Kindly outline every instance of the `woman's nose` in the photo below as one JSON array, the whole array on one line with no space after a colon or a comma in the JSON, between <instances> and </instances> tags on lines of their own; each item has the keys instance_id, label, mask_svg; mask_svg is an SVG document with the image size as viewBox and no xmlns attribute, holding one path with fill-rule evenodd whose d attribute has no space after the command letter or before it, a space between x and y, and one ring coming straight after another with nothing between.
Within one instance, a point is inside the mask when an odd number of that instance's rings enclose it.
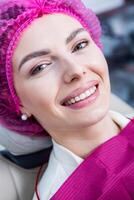
<instances>
[{"instance_id":1,"label":"woman's nose","mask_svg":"<svg viewBox=\"0 0 134 200\"><path fill-rule=\"evenodd\" d=\"M80 64L74 60L69 60L71 59L67 60L67 59L62 63L64 63L64 67L62 68L64 68L64 72L63 77L65 83L69 83L73 81L76 81L82 78L83 78L83 77L86 73L86 66L84 66Z\"/></svg>"}]
</instances>

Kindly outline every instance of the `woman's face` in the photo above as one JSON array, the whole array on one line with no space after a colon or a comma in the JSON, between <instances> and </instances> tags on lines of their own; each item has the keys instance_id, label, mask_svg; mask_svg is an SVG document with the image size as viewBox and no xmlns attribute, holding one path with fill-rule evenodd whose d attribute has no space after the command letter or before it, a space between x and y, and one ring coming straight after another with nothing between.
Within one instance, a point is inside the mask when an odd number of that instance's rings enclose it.
<instances>
[{"instance_id":1,"label":"woman's face","mask_svg":"<svg viewBox=\"0 0 134 200\"><path fill-rule=\"evenodd\" d=\"M99 49L91 38L89 34L76 19L62 14L55 14L51 15L47 15L37 19L25 30L17 47L14 53L13 59L14 73L14 82L17 93L22 103L21 111L29 115L34 115L39 122L50 134L53 133L72 130L78 130L84 127L88 127L98 122L106 116L109 105L109 93L110 91L108 69L107 64L101 50Z\"/></svg>"}]
</instances>

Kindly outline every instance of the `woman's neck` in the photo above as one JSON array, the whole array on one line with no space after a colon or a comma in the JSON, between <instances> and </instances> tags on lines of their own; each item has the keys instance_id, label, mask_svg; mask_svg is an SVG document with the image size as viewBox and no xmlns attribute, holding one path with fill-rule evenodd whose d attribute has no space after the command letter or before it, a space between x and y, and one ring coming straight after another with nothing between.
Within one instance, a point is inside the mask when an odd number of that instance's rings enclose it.
<instances>
[{"instance_id":1,"label":"woman's neck","mask_svg":"<svg viewBox=\"0 0 134 200\"><path fill-rule=\"evenodd\" d=\"M72 132L64 137L64 138L62 137L54 138L55 141L65 147L71 151L75 154L82 158L84 158L92 151L98 146L108 140L114 136L116 136L120 131L120 129L118 125L113 121L109 115L102 120L98 123L85 129L77 130L74 132Z\"/></svg>"}]
</instances>

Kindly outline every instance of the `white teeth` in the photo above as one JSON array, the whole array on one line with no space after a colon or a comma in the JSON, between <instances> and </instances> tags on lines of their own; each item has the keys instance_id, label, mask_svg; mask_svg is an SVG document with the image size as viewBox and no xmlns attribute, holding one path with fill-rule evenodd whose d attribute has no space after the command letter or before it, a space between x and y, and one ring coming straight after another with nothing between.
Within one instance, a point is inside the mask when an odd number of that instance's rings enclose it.
<instances>
[{"instance_id":1,"label":"white teeth","mask_svg":"<svg viewBox=\"0 0 134 200\"><path fill-rule=\"evenodd\" d=\"M83 93L78 96L76 96L76 97L69 100L64 104L66 105L70 105L80 101L90 96L94 93L95 93L96 89L96 86L93 86L93 87L87 90Z\"/></svg>"},{"instance_id":2,"label":"white teeth","mask_svg":"<svg viewBox=\"0 0 134 200\"><path fill-rule=\"evenodd\" d=\"M70 99L71 103L75 103L75 99L71 99L71 101Z\"/></svg>"},{"instance_id":3,"label":"white teeth","mask_svg":"<svg viewBox=\"0 0 134 200\"><path fill-rule=\"evenodd\" d=\"M94 87L90 89L90 93L93 94L95 92L96 88L95 85Z\"/></svg>"},{"instance_id":4,"label":"white teeth","mask_svg":"<svg viewBox=\"0 0 134 200\"><path fill-rule=\"evenodd\" d=\"M89 90L88 89L85 93L87 98L89 95L90 97L90 93L91 94Z\"/></svg>"},{"instance_id":5,"label":"white teeth","mask_svg":"<svg viewBox=\"0 0 134 200\"><path fill-rule=\"evenodd\" d=\"M77 96L76 98L75 96L75 100L76 102L80 101L80 97Z\"/></svg>"},{"instance_id":6,"label":"white teeth","mask_svg":"<svg viewBox=\"0 0 134 200\"><path fill-rule=\"evenodd\" d=\"M81 101L82 100L86 98L85 92L84 94L83 92L80 96Z\"/></svg>"}]
</instances>

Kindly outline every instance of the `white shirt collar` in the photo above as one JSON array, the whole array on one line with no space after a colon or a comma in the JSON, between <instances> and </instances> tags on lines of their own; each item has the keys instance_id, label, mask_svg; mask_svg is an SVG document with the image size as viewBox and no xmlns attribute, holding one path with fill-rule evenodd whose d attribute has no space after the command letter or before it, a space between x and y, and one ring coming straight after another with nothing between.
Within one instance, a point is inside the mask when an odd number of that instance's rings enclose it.
<instances>
[{"instance_id":1,"label":"white shirt collar","mask_svg":"<svg viewBox=\"0 0 134 200\"><path fill-rule=\"evenodd\" d=\"M121 129L125 128L125 127L130 121L131 120L121 114L115 111L109 111L110 114L112 119Z\"/></svg>"},{"instance_id":2,"label":"white shirt collar","mask_svg":"<svg viewBox=\"0 0 134 200\"><path fill-rule=\"evenodd\" d=\"M71 172L81 163L83 163L81 162L85 159L83 159L72 152L65 147L59 144L54 140L52 138L53 146L53 152L56 159L60 162L64 169L67 174L70 175Z\"/></svg>"}]
</instances>

